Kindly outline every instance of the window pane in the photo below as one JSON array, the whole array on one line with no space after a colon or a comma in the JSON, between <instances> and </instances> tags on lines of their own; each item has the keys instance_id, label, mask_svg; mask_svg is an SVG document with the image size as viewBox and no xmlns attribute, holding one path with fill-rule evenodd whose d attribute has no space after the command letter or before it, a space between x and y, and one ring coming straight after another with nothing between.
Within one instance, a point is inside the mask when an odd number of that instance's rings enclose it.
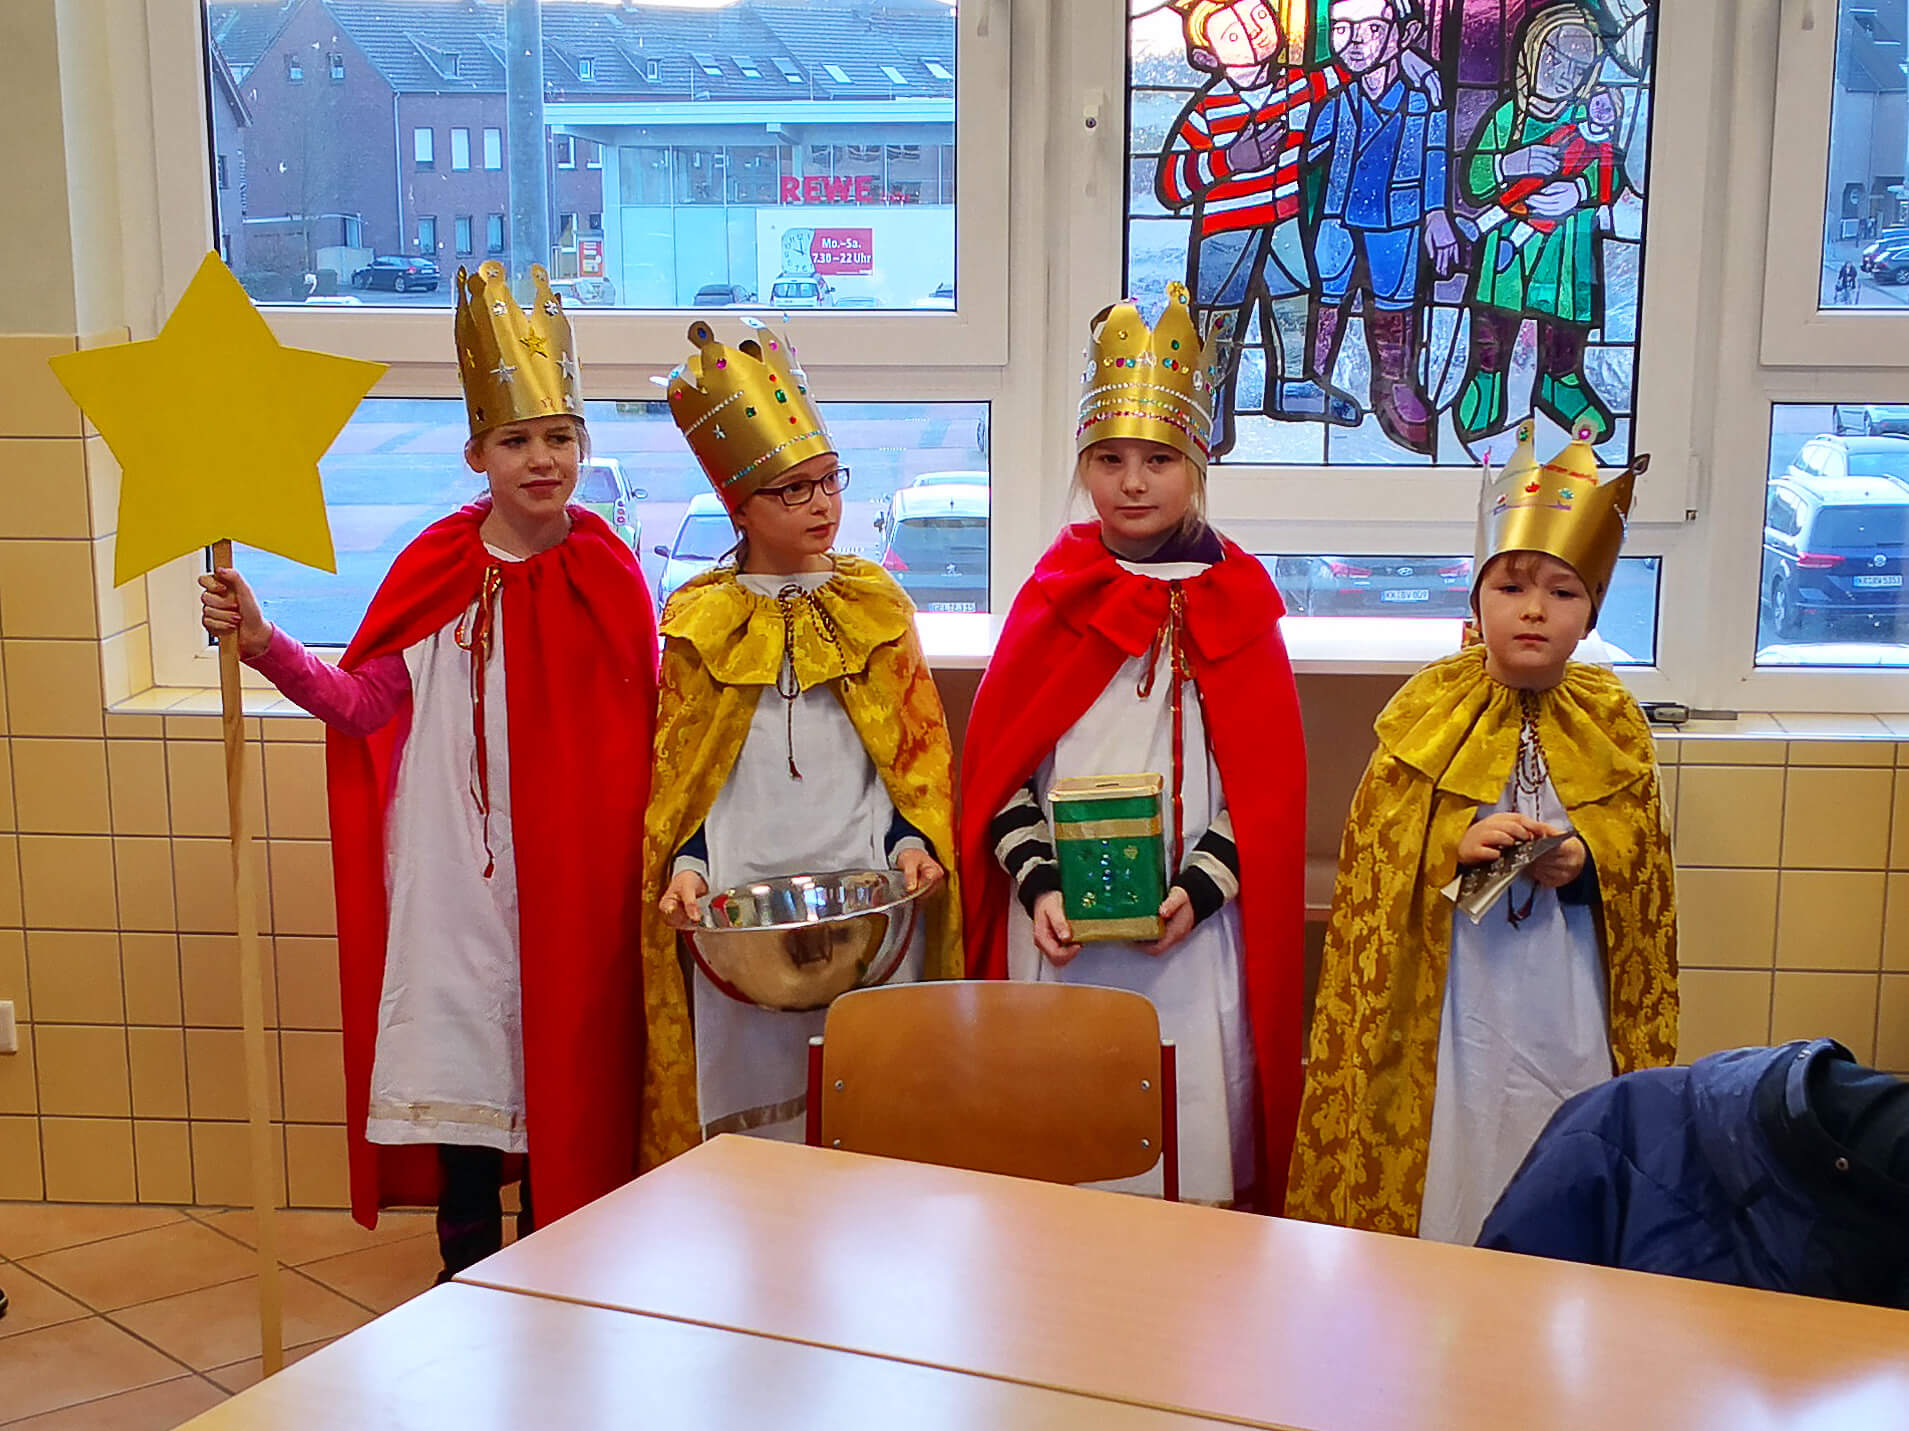
<instances>
[{"instance_id":1,"label":"window pane","mask_svg":"<svg viewBox=\"0 0 1909 1431\"><path fill-rule=\"evenodd\" d=\"M1601 461L1619 466L1630 457L1656 8L1645 0L1599 0L1542 6L1521 0L1435 0L1418 7L1415 34L1376 5L1379 44L1350 26L1336 48L1327 0L1244 0L1235 5L1149 6L1129 22L1127 291L1156 306L1168 281L1185 282L1199 311L1237 320L1215 449L1227 461L1320 465L1468 463L1535 411L1552 445L1581 424L1597 429ZM1384 143L1367 143L1373 107L1387 116Z\"/></svg>"},{"instance_id":2,"label":"window pane","mask_svg":"<svg viewBox=\"0 0 1909 1431\"><path fill-rule=\"evenodd\" d=\"M321 464L339 570L333 576L251 549L241 549L238 562L258 592L267 616L309 645L342 646L350 640L393 557L427 525L480 494L484 480L468 471L462 456L468 430L462 400L371 399L362 404ZM852 473L835 549L882 563L923 611L989 611L987 405L975 403L824 403L823 413ZM592 401L585 407L593 448L576 496L614 524L622 499L620 534L638 553L652 593L662 596L730 551L733 531L661 401Z\"/></svg>"},{"instance_id":3,"label":"window pane","mask_svg":"<svg viewBox=\"0 0 1909 1431\"><path fill-rule=\"evenodd\" d=\"M1840 0L1832 98L1819 305L1895 309L1907 302L1903 286L1909 279L1909 208L1905 208L1905 60L1909 60L1904 0Z\"/></svg>"},{"instance_id":4,"label":"window pane","mask_svg":"<svg viewBox=\"0 0 1909 1431\"><path fill-rule=\"evenodd\" d=\"M205 0L215 152L238 157L252 181L218 193L218 232L231 234L231 265L258 302L299 301L321 269L345 279L381 258L412 251L423 211L483 213L510 192L508 232L486 251L507 255L514 272L541 261L577 303L648 308L695 307L698 292L721 287L756 298L786 278L803 293L786 304L881 309L949 308L955 276L955 7L946 0L890 0L847 7L796 0L737 0L722 5L594 4L549 0L539 8L542 44L513 46L509 27L520 6L376 0L341 6ZM561 214L599 213L601 241L588 248L558 244ZM301 85L307 55L350 54L330 85ZM381 303L446 307L454 294L448 285L378 296ZM532 174L510 172L511 132L535 137ZM514 52L541 56L541 82L513 81L505 59ZM437 130L449 130L446 154L436 152Z\"/></svg>"},{"instance_id":5,"label":"window pane","mask_svg":"<svg viewBox=\"0 0 1909 1431\"><path fill-rule=\"evenodd\" d=\"M1776 404L1772 411L1766 519L1762 540L1757 660L1759 665L1909 666L1909 605L1905 605L1904 578L1909 572L1909 404Z\"/></svg>"},{"instance_id":6,"label":"window pane","mask_svg":"<svg viewBox=\"0 0 1909 1431\"><path fill-rule=\"evenodd\" d=\"M1276 582L1291 617L1353 617L1461 621L1469 618L1473 560L1470 555L1426 556L1307 554L1259 554ZM1579 648L1578 659L1619 664L1652 664L1656 658L1657 607L1661 557L1622 557L1619 562L1592 638Z\"/></svg>"}]
</instances>

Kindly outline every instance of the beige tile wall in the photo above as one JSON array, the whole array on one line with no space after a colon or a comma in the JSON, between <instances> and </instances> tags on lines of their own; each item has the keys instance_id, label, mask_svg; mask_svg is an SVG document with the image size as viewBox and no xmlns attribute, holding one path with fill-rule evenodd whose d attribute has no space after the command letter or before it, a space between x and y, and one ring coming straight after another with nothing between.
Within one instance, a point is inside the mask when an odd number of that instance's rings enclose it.
<instances>
[{"instance_id":1,"label":"beige tile wall","mask_svg":"<svg viewBox=\"0 0 1909 1431\"><path fill-rule=\"evenodd\" d=\"M0 336L0 935L0 998L14 1001L21 1028L21 1052L0 1058L0 1199L238 1203L250 1200L237 991L237 944L231 894L219 721L211 715L105 712L151 684L145 583L110 586L119 474L101 440L88 434L44 363L76 340ZM260 841L260 913L266 946L273 1114L284 1118L278 1176L294 1205L338 1206L346 1200L339 1014L321 737L314 721L247 721L252 813Z\"/></svg>"},{"instance_id":2,"label":"beige tile wall","mask_svg":"<svg viewBox=\"0 0 1909 1431\"><path fill-rule=\"evenodd\" d=\"M1909 745L1890 740L1786 739L1777 722L1766 722L1768 738L1700 735L1659 740L1659 749L1674 790L1683 973L1682 1057L1687 1060L1729 1047L1824 1035L1836 1036L1864 1060L1909 1075Z\"/></svg>"},{"instance_id":3,"label":"beige tile wall","mask_svg":"<svg viewBox=\"0 0 1909 1431\"><path fill-rule=\"evenodd\" d=\"M15 1001L22 1049L0 1059L0 1199L236 1203L250 1198L219 722L155 697L123 704L151 685L143 583L115 593L107 584L119 475L102 443L88 434L44 367L63 340L0 337L0 881L0 998ZM1685 1056L1800 1035L1833 1034L1882 1067L1909 1072L1909 746L1886 740L1800 739L1770 723L1762 738L1694 737L1661 741L1682 866ZM293 1205L342 1206L346 1193L336 956L320 730L310 719L270 717L247 720L251 810L261 841L260 917L271 959L266 976L274 1115L283 1119L277 1175ZM1315 767L1311 853L1333 858L1340 817L1366 755L1343 732L1364 732L1395 680L1309 677L1302 684ZM942 685L956 731L964 726L972 674L950 672Z\"/></svg>"}]
</instances>

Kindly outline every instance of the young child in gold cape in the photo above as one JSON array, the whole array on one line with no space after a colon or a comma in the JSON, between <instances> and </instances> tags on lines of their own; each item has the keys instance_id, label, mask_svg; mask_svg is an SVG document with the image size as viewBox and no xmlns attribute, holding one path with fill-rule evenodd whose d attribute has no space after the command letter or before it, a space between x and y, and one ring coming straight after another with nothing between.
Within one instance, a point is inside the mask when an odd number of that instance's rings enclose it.
<instances>
[{"instance_id":1,"label":"young child in gold cape","mask_svg":"<svg viewBox=\"0 0 1909 1431\"><path fill-rule=\"evenodd\" d=\"M670 410L740 534L735 558L688 582L671 597L659 624L664 639L652 790L645 831L643 948L648 1046L640 1160L646 1169L708 1136L737 1131L799 1141L804 1131L807 1039L821 1032L824 1013L761 1009L678 956L677 930L692 923L703 895L765 879L892 866L913 889L953 883L942 863L953 863L952 747L941 703L915 632L913 606L894 580L876 564L832 551L848 479L786 337L764 331L731 348L700 321L689 330L697 349L668 381ZM894 980L960 975L959 906L946 886L927 897L923 920Z\"/></svg>"},{"instance_id":2,"label":"young child in gold cape","mask_svg":"<svg viewBox=\"0 0 1909 1431\"><path fill-rule=\"evenodd\" d=\"M1483 640L1419 672L1377 719L1378 746L1355 796L1344 835L1311 1035L1310 1060L1287 1196L1289 1216L1469 1244L1546 1121L1567 1098L1614 1075L1673 1063L1677 1044L1676 925L1672 860L1651 733L1641 712L1613 672L1569 659L1596 619L1616 563L1639 464L1603 486L1585 433L1549 464L1534 459L1528 422L1511 463L1486 492L1472 602ZM1475 923L1440 892L1457 876L1528 840L1569 831L1572 837L1538 861Z\"/></svg>"}]
</instances>

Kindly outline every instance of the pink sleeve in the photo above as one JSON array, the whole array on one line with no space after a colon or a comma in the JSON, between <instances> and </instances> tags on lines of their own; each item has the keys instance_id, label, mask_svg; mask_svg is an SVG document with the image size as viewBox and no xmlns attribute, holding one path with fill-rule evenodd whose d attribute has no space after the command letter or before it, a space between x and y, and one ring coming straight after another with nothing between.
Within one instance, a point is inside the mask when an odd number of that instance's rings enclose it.
<instances>
[{"instance_id":1,"label":"pink sleeve","mask_svg":"<svg viewBox=\"0 0 1909 1431\"><path fill-rule=\"evenodd\" d=\"M349 673L313 655L294 638L276 626L266 652L247 663L267 678L283 695L334 729L355 737L366 737L381 728L394 716L410 692L410 675L403 656L396 653L375 658Z\"/></svg>"}]
</instances>

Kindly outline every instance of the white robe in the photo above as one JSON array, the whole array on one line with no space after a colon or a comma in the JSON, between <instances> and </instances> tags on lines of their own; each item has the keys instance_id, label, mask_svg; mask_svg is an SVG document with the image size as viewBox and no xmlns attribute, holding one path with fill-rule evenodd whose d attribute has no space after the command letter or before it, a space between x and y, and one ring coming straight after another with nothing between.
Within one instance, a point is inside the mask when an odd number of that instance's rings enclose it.
<instances>
[{"instance_id":1,"label":"white robe","mask_svg":"<svg viewBox=\"0 0 1909 1431\"><path fill-rule=\"evenodd\" d=\"M1419 1226L1421 1238L1469 1245L1545 1124L1566 1099L1612 1077L1605 976L1594 910L1588 905L1563 905L1557 893L1520 878L1478 925L1454 910L1449 966L1442 1013L1426 1183ZM1569 828L1569 818L1547 776L1539 794L1538 818L1555 828ZM1535 895L1530 915L1514 928L1507 919L1506 904ZM1513 809L1510 781L1504 796L1478 817Z\"/></svg>"},{"instance_id":2,"label":"white robe","mask_svg":"<svg viewBox=\"0 0 1909 1431\"><path fill-rule=\"evenodd\" d=\"M711 892L783 875L888 867L885 843L896 811L832 684L820 684L803 691L791 705L772 688L762 691L735 766L712 805L704 825ZM826 1010L797 1013L759 1009L724 994L696 967L694 977L694 1031L700 1115L706 1138L722 1132L745 1132L786 1141L801 1141L805 1132L808 1039L822 1033ZM832 575L821 571L789 577L749 574L738 577L746 589L771 598L792 580L813 591ZM919 922L908 952L891 982L916 981L924 962L925 930ZM792 715L794 758L802 779L789 775Z\"/></svg>"},{"instance_id":3,"label":"white robe","mask_svg":"<svg viewBox=\"0 0 1909 1431\"><path fill-rule=\"evenodd\" d=\"M485 707L491 813L487 829L471 792L476 749L470 686L470 655L454 639L461 618L404 652L412 686L412 725L402 753L386 825L386 876L390 916L367 1127L367 1140L381 1144L449 1143L487 1146L518 1154L526 1150L517 885L511 827L503 606L496 604L492 654L486 669ZM483 868L493 855L496 868L487 881ZM499 560L516 559L490 548Z\"/></svg>"},{"instance_id":4,"label":"white robe","mask_svg":"<svg viewBox=\"0 0 1909 1431\"><path fill-rule=\"evenodd\" d=\"M1181 1197L1186 1200L1228 1205L1250 1186L1254 1171L1254 1064L1243 980L1242 943L1237 902L1231 900L1168 953L1155 958L1128 941L1089 942L1072 962L1058 968L1042 957L1033 942L1031 922L1017 897L1009 896L1008 955L1010 978L1116 987L1144 994L1157 1006L1163 1036L1177 1045ZM1164 650L1151 692L1145 699L1136 693L1146 656L1129 658L1036 774L1036 794L1051 825L1048 791L1056 780L1078 777L1159 773L1168 796L1162 801L1171 861L1172 720ZM1186 852L1226 806L1219 773L1208 748L1200 703L1190 681L1183 688L1183 815ZM1158 580L1186 579L1206 569L1206 563L1123 564L1129 571ZM1163 1180L1158 1167L1144 1175L1101 1186L1159 1196Z\"/></svg>"}]
</instances>

